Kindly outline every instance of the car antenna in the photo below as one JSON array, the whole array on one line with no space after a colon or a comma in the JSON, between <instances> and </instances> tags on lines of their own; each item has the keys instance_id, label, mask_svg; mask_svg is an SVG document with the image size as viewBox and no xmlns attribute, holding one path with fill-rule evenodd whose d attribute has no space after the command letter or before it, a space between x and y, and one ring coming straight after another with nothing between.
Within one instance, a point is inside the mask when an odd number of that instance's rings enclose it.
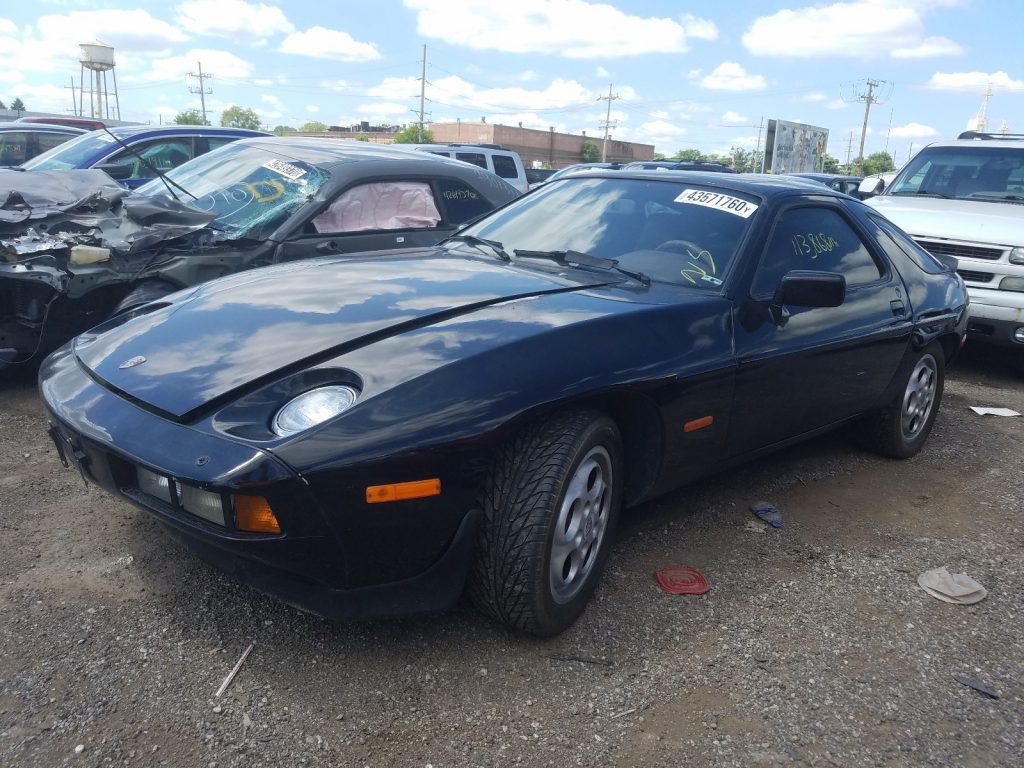
<instances>
[{"instance_id":1,"label":"car antenna","mask_svg":"<svg viewBox=\"0 0 1024 768\"><path fill-rule=\"evenodd\" d=\"M105 125L102 129L105 132L122 147L137 158L148 168L156 174L158 178L162 181L173 198L180 202L180 198L173 192L172 185L195 200L199 198L174 181L170 179L149 160L141 155L137 151L111 132Z\"/></svg>"}]
</instances>

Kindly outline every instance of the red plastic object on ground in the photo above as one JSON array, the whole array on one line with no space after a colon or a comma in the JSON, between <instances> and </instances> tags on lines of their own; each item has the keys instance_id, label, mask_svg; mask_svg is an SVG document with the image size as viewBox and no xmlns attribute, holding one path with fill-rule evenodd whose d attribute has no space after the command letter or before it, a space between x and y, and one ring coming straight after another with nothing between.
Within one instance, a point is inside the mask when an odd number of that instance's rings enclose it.
<instances>
[{"instance_id":1,"label":"red plastic object on ground","mask_svg":"<svg viewBox=\"0 0 1024 768\"><path fill-rule=\"evenodd\" d=\"M655 577L664 593L679 595L698 595L705 594L710 590L710 586L705 577L697 569L686 566L680 567L671 567L660 569L655 572Z\"/></svg>"}]
</instances>

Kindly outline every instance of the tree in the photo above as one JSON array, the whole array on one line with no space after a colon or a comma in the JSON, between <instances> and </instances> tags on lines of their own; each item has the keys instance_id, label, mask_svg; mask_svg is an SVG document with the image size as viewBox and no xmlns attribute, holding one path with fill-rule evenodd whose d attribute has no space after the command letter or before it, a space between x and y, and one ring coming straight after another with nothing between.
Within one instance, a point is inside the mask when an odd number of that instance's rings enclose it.
<instances>
[{"instance_id":1,"label":"tree","mask_svg":"<svg viewBox=\"0 0 1024 768\"><path fill-rule=\"evenodd\" d=\"M0 109L6 109L6 106L2 100L0 100Z\"/></svg>"},{"instance_id":2,"label":"tree","mask_svg":"<svg viewBox=\"0 0 1024 768\"><path fill-rule=\"evenodd\" d=\"M893 170L895 166L891 157L885 152L876 152L867 156L863 161L863 175L871 175Z\"/></svg>"},{"instance_id":3,"label":"tree","mask_svg":"<svg viewBox=\"0 0 1024 768\"><path fill-rule=\"evenodd\" d=\"M419 124L412 124L394 134L394 143L398 144L415 143L434 143L434 137L431 131L424 127L420 135Z\"/></svg>"},{"instance_id":4,"label":"tree","mask_svg":"<svg viewBox=\"0 0 1024 768\"><path fill-rule=\"evenodd\" d=\"M687 149L678 151L670 159L677 161L693 161L691 162L701 161L707 159L703 153L696 149Z\"/></svg>"},{"instance_id":5,"label":"tree","mask_svg":"<svg viewBox=\"0 0 1024 768\"><path fill-rule=\"evenodd\" d=\"M365 133L359 133L356 137L357 142L358 141L365 142L369 142L369 136Z\"/></svg>"},{"instance_id":6,"label":"tree","mask_svg":"<svg viewBox=\"0 0 1024 768\"><path fill-rule=\"evenodd\" d=\"M655 151L653 154L652 159L655 160L665 160L666 158L664 154L660 152Z\"/></svg>"},{"instance_id":7,"label":"tree","mask_svg":"<svg viewBox=\"0 0 1024 768\"><path fill-rule=\"evenodd\" d=\"M325 123L318 121L308 121L299 128L299 131L304 132L324 132L328 131L328 127Z\"/></svg>"},{"instance_id":8,"label":"tree","mask_svg":"<svg viewBox=\"0 0 1024 768\"><path fill-rule=\"evenodd\" d=\"M595 162L600 161L601 155L601 151L597 144L588 139L583 142L580 151L580 157L582 162Z\"/></svg>"},{"instance_id":9,"label":"tree","mask_svg":"<svg viewBox=\"0 0 1024 768\"><path fill-rule=\"evenodd\" d=\"M296 133L297 129L291 126L283 125L277 125L272 131L274 135L281 136Z\"/></svg>"},{"instance_id":10,"label":"tree","mask_svg":"<svg viewBox=\"0 0 1024 768\"><path fill-rule=\"evenodd\" d=\"M20 97L16 97L11 104L10 109L19 113L25 111L26 107Z\"/></svg>"},{"instance_id":11,"label":"tree","mask_svg":"<svg viewBox=\"0 0 1024 768\"><path fill-rule=\"evenodd\" d=\"M827 154L825 154L823 160L823 172L826 173L836 174L840 173L840 167L838 159Z\"/></svg>"},{"instance_id":12,"label":"tree","mask_svg":"<svg viewBox=\"0 0 1024 768\"><path fill-rule=\"evenodd\" d=\"M178 113L173 120L174 123L180 125L204 125L202 115L198 109L190 109Z\"/></svg>"},{"instance_id":13,"label":"tree","mask_svg":"<svg viewBox=\"0 0 1024 768\"><path fill-rule=\"evenodd\" d=\"M221 118L221 126L239 128L258 130L260 127L260 120L257 114L251 109L245 108L236 105L230 107L223 112Z\"/></svg>"}]
</instances>

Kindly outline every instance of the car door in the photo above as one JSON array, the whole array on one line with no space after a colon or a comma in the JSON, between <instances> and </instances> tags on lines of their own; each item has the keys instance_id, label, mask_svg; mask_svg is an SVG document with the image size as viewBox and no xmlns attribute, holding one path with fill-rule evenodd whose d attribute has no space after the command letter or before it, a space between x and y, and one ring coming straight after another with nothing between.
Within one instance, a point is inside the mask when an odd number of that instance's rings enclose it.
<instances>
[{"instance_id":1,"label":"car door","mask_svg":"<svg viewBox=\"0 0 1024 768\"><path fill-rule=\"evenodd\" d=\"M863 411L875 402L898 368L912 331L911 310L901 278L837 203L802 201L778 212L745 301L739 306L735 328L735 343L738 362L735 409L730 443L738 453L756 449L830 425ZM809 270L843 275L847 290L842 305L834 307L787 306L777 322L768 308L783 276L793 270Z\"/></svg>"},{"instance_id":2,"label":"car door","mask_svg":"<svg viewBox=\"0 0 1024 768\"><path fill-rule=\"evenodd\" d=\"M440 199L442 190L435 184L423 179L379 179L356 182L339 193L279 248L277 259L282 261L316 256L388 249L432 246L454 232L456 224L445 217Z\"/></svg>"}]
</instances>

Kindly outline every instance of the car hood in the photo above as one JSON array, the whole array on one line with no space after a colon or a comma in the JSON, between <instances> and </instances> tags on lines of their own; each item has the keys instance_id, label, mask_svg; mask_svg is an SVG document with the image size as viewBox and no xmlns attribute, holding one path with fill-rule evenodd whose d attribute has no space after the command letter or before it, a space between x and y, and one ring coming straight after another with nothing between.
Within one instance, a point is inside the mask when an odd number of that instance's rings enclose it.
<instances>
[{"instance_id":1,"label":"car hood","mask_svg":"<svg viewBox=\"0 0 1024 768\"><path fill-rule=\"evenodd\" d=\"M265 383L283 371L300 369L396 334L501 302L553 293L577 290L621 281L621 276L576 272L567 275L543 272L476 258L460 258L439 248L357 258L316 259L241 273L175 294L135 318L113 321L78 337L73 344L76 357L99 379L136 402L178 420L187 421L198 411L250 386Z\"/></svg>"},{"instance_id":2,"label":"car hood","mask_svg":"<svg viewBox=\"0 0 1024 768\"><path fill-rule=\"evenodd\" d=\"M864 201L914 237L929 237L1008 246L1024 245L1024 205L989 201L951 200L934 197L918 197L883 195Z\"/></svg>"}]
</instances>

